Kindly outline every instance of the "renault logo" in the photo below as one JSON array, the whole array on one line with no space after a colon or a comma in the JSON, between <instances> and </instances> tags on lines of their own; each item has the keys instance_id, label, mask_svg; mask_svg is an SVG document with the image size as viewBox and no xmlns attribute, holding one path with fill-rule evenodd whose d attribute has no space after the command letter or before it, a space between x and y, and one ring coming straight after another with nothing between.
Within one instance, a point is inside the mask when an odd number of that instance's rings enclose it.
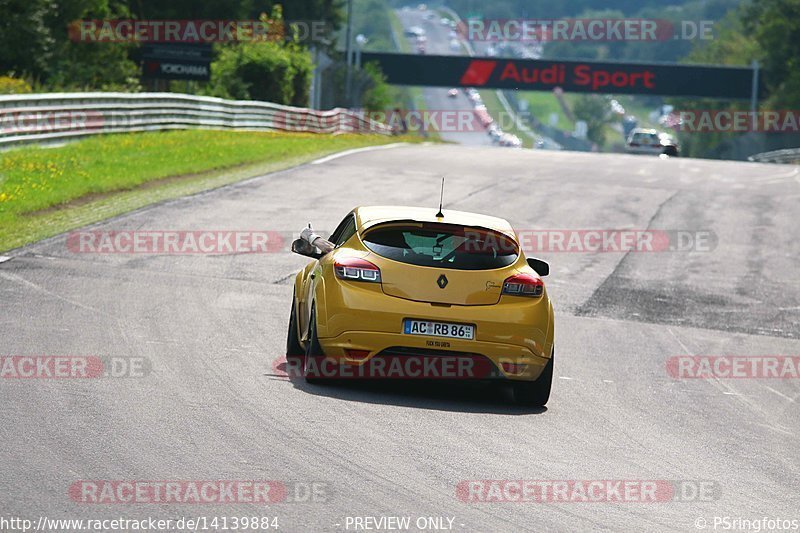
<instances>
[{"instance_id":1,"label":"renault logo","mask_svg":"<svg viewBox=\"0 0 800 533\"><path fill-rule=\"evenodd\" d=\"M442 289L443 289L447 286L448 282L448 280L444 274L442 274L437 280L437 285Z\"/></svg>"}]
</instances>

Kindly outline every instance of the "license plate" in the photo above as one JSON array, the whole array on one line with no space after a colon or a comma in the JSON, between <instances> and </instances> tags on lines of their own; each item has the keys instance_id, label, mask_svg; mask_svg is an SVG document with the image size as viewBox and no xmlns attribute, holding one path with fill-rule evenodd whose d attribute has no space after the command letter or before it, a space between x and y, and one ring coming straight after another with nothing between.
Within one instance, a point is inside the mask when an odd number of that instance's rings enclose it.
<instances>
[{"instance_id":1,"label":"license plate","mask_svg":"<svg viewBox=\"0 0 800 533\"><path fill-rule=\"evenodd\" d=\"M473 340L475 327L472 325L456 324L432 321L409 319L404 320L404 334L453 338L460 339Z\"/></svg>"}]
</instances>

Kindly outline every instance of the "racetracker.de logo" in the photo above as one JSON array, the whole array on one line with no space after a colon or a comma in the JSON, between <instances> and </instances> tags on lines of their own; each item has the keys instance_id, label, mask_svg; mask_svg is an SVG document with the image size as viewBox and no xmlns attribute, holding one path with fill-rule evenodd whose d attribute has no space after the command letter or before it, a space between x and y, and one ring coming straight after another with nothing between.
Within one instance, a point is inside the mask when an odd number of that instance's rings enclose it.
<instances>
[{"instance_id":1,"label":"racetracker.de logo","mask_svg":"<svg viewBox=\"0 0 800 533\"><path fill-rule=\"evenodd\" d=\"M543 229L539 230L517 229L516 231L520 247L527 253L655 253L678 252L711 252L716 248L718 241L716 234L712 230L602 229ZM511 244L500 240L493 240L468 231L464 233L468 239L464 250L479 253Z\"/></svg>"},{"instance_id":2,"label":"racetracker.de logo","mask_svg":"<svg viewBox=\"0 0 800 533\"><path fill-rule=\"evenodd\" d=\"M502 111L497 113L492 117L485 109L467 110L432 109L420 110L403 110L397 109L385 111L371 111L364 116L368 119L385 124L394 129L404 128L406 132L459 132L464 133L485 132L487 127L493 123L504 129L510 129L515 123L515 116Z\"/></svg>"},{"instance_id":3,"label":"racetracker.de logo","mask_svg":"<svg viewBox=\"0 0 800 533\"><path fill-rule=\"evenodd\" d=\"M800 356L774 355L751 356L721 355L714 356L706 355L682 355L670 357L667 361L666 366L668 375L676 379L800 379Z\"/></svg>"},{"instance_id":4,"label":"racetracker.de logo","mask_svg":"<svg viewBox=\"0 0 800 533\"><path fill-rule=\"evenodd\" d=\"M693 480L607 480L463 480L456 485L456 495L459 500L469 503L660 503L681 501L686 502L697 501L708 502L718 500L721 492L717 483L713 481Z\"/></svg>"},{"instance_id":5,"label":"racetracker.de logo","mask_svg":"<svg viewBox=\"0 0 800 533\"><path fill-rule=\"evenodd\" d=\"M328 484L324 482L308 482L265 480L173 480L155 481L133 480L77 480L68 488L68 496L73 502L85 504L228 504L232 503L249 504L304 503L322 503L328 501L330 497Z\"/></svg>"},{"instance_id":6,"label":"racetracker.de logo","mask_svg":"<svg viewBox=\"0 0 800 533\"><path fill-rule=\"evenodd\" d=\"M0 110L0 135L32 134L58 132L77 131L95 132L103 129L106 123L104 115L97 111L54 110L50 111L29 111L17 109Z\"/></svg>"},{"instance_id":7,"label":"racetracker.de logo","mask_svg":"<svg viewBox=\"0 0 800 533\"><path fill-rule=\"evenodd\" d=\"M459 33L470 42L507 42L530 43L555 42L649 42L680 40L709 40L713 38L713 21L681 21L676 24L668 20L657 19L607 18L584 18L580 19L470 19L458 26Z\"/></svg>"},{"instance_id":8,"label":"racetracker.de logo","mask_svg":"<svg viewBox=\"0 0 800 533\"><path fill-rule=\"evenodd\" d=\"M61 355L39 355L33 356L7 355L0 355L0 379L57 379L138 378L145 377L150 374L152 367L150 360L144 357L71 356Z\"/></svg>"},{"instance_id":9,"label":"racetracker.de logo","mask_svg":"<svg viewBox=\"0 0 800 533\"><path fill-rule=\"evenodd\" d=\"M70 233L67 238L67 249L73 253L80 254L161 254L165 255L198 254L207 254L212 255L250 253L255 254L274 253L283 251L291 241L291 236L287 241L287 235L274 231L180 230L137 230L131 231L123 230L113 231L83 231Z\"/></svg>"},{"instance_id":10,"label":"racetracker.de logo","mask_svg":"<svg viewBox=\"0 0 800 533\"><path fill-rule=\"evenodd\" d=\"M321 379L355 379L360 380L381 379L404 380L408 379L445 380L499 379L503 377L493 362L482 356L467 354L442 355L433 357L413 355L377 355L367 360L369 351L350 350L349 360L339 360L327 357L311 358L306 364L305 357L300 356L276 358L272 364L274 375L280 378L295 379L306 377ZM522 373L528 369L528 365L500 361L505 371L513 374ZM428 341L432 348L448 348L451 344L446 340Z\"/></svg>"},{"instance_id":11,"label":"racetracker.de logo","mask_svg":"<svg viewBox=\"0 0 800 533\"><path fill-rule=\"evenodd\" d=\"M198 43L249 41L280 41L284 39L285 33L283 24L277 24L269 21L253 20L149 20L118 19L114 20L81 20L70 23L68 27L69 38L76 42Z\"/></svg>"},{"instance_id":12,"label":"racetracker.de logo","mask_svg":"<svg viewBox=\"0 0 800 533\"><path fill-rule=\"evenodd\" d=\"M800 110L765 110L756 112L740 110L684 110L672 112L664 118L664 125L677 131L688 133L784 133L795 134L800 133Z\"/></svg>"},{"instance_id":13,"label":"racetracker.de logo","mask_svg":"<svg viewBox=\"0 0 800 533\"><path fill-rule=\"evenodd\" d=\"M192 44L222 42L259 42L268 41L279 42L289 39L296 42L325 42L333 29L323 20L296 20L279 22L267 20L176 20L95 19L73 21L68 26L68 35L72 41L85 43L108 42L137 43L177 43Z\"/></svg>"}]
</instances>

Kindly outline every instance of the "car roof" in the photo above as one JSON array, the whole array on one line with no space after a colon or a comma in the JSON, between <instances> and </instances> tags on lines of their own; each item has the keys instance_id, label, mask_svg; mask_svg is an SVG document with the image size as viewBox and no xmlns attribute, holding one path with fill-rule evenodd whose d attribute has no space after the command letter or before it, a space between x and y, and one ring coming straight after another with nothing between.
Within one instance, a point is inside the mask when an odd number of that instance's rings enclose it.
<instances>
[{"instance_id":1,"label":"car roof","mask_svg":"<svg viewBox=\"0 0 800 533\"><path fill-rule=\"evenodd\" d=\"M353 209L357 219L358 228L365 229L380 223L396 221L437 222L466 226L480 227L497 231L515 237L514 231L510 224L505 220L497 217L467 212L446 209L442 210L443 218L436 217L439 209L433 208L410 207L404 206L364 206Z\"/></svg>"}]
</instances>

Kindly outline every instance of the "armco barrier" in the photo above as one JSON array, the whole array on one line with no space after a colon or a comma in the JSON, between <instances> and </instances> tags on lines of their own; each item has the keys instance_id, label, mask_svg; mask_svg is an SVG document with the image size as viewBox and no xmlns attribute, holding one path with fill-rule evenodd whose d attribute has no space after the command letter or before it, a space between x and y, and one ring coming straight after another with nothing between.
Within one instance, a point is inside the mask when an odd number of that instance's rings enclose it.
<instances>
[{"instance_id":1,"label":"armco barrier","mask_svg":"<svg viewBox=\"0 0 800 533\"><path fill-rule=\"evenodd\" d=\"M766 163L787 164L800 164L800 148L795 148L791 149L787 149L779 150L757 154L749 157L749 161Z\"/></svg>"},{"instance_id":2,"label":"armco barrier","mask_svg":"<svg viewBox=\"0 0 800 533\"><path fill-rule=\"evenodd\" d=\"M257 101L237 101L175 93L50 93L42 94L0 96L0 148L23 143L61 141L94 134L198 128L321 133L362 133L391 134L390 128L357 112L339 108L326 111L320 111Z\"/></svg>"}]
</instances>

